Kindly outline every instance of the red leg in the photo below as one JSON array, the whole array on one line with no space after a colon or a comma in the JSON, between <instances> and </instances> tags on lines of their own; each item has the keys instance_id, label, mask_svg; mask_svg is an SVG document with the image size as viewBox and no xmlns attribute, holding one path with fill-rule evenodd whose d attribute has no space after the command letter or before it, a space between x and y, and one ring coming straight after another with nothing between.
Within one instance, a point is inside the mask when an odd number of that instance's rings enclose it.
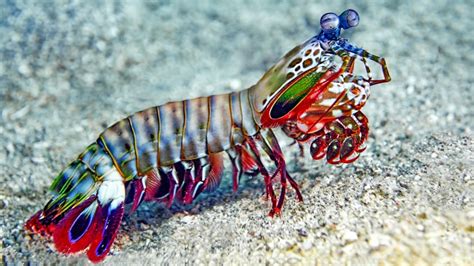
<instances>
[{"instance_id":1,"label":"red leg","mask_svg":"<svg viewBox=\"0 0 474 266\"><path fill-rule=\"evenodd\" d=\"M170 208L174 201L179 184L179 183L175 170L174 171L173 167L162 167L163 171L165 172L168 179L170 185L169 188L169 193L167 201L167 207Z\"/></svg>"},{"instance_id":2,"label":"red leg","mask_svg":"<svg viewBox=\"0 0 474 266\"><path fill-rule=\"evenodd\" d=\"M266 190L266 192L267 198L269 194L272 204L272 210L269 215L273 217L273 213L276 208L276 197L273 189L272 182L272 178L264 166L260 158L260 153L258 150L257 145L254 139L252 138L248 138L247 141L251 151L255 154L256 160L257 163L260 171L264 177L264 179Z\"/></svg>"},{"instance_id":3,"label":"red leg","mask_svg":"<svg viewBox=\"0 0 474 266\"><path fill-rule=\"evenodd\" d=\"M243 173L242 166L242 160L241 153L242 147L239 145L235 147L235 149L228 150L227 153L232 163L233 167L233 173L232 177L233 183L233 190L235 193L238 189L239 184L241 177Z\"/></svg>"},{"instance_id":4,"label":"red leg","mask_svg":"<svg viewBox=\"0 0 474 266\"><path fill-rule=\"evenodd\" d=\"M276 170L275 175L280 175L281 190L278 202L276 207L271 214L279 214L283 206L285 198L287 186L287 180L295 190L297 195L298 200L302 201L302 197L297 184L291 177L288 173L286 169L286 164L284 159L283 154L280 148L276 137L271 130L264 130L261 135L258 136L257 140L260 141L261 145L266 152L275 163L277 167L277 172Z\"/></svg>"}]
</instances>

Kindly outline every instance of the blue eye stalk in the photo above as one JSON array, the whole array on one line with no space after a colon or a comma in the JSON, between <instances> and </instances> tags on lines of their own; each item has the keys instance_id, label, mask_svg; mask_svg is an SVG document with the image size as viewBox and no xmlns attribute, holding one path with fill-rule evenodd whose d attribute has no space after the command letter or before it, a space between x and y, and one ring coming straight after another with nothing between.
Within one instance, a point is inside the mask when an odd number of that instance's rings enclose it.
<instances>
[{"instance_id":1,"label":"blue eye stalk","mask_svg":"<svg viewBox=\"0 0 474 266\"><path fill-rule=\"evenodd\" d=\"M357 58L361 58L366 67L368 78L363 80L368 82L370 86L382 83L389 82L391 79L385 59L376 55L372 54L365 50L351 43L346 39L340 37L341 31L343 28L344 30L355 27L359 24L360 20L359 14L354 9L347 9L339 15L331 12L323 14L320 20L321 31L317 35L310 39L312 42L317 41L328 54L333 54L339 56L343 61L339 71L350 74L354 78L359 78L352 74L354 63ZM373 79L370 75L368 67L366 64L367 59L377 63L382 67L383 79Z\"/></svg>"},{"instance_id":2,"label":"blue eye stalk","mask_svg":"<svg viewBox=\"0 0 474 266\"><path fill-rule=\"evenodd\" d=\"M348 29L352 27L356 27L359 23L360 20L359 15L355 10L351 9L347 9L338 16L337 14L331 12L323 15L320 20L321 30L317 37L320 41L329 41L336 40L340 37L341 29Z\"/></svg>"}]
</instances>

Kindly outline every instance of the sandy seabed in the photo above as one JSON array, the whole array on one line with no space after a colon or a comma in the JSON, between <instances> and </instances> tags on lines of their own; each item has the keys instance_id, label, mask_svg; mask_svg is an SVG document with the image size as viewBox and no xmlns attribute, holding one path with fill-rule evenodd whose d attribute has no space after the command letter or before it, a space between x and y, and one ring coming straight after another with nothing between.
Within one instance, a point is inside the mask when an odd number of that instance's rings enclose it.
<instances>
[{"instance_id":1,"label":"sandy seabed","mask_svg":"<svg viewBox=\"0 0 474 266\"><path fill-rule=\"evenodd\" d=\"M170 211L159 204L145 204L133 215L124 219L119 236L105 264L175 265L188 264L234 264L251 265L274 264L352 264L473 265L474 207L473 153L474 95L473 82L474 64L472 19L473 1L357 1L283 1L201 1L197 4L190 1L105 1L25 1L3 0L0 4L0 219L1 252L3 263L88 264L85 255L66 257L55 252L51 241L26 233L23 228L24 221L47 201L47 188L55 175L90 143L107 126L133 112L169 101L239 90L251 85L288 50L318 32L320 15L330 11L338 13L353 7L361 14L360 26L345 33L346 38L372 52L386 57L393 81L373 88L371 98L364 109L371 123L369 147L356 162L350 165L334 166L300 157L297 148L285 149L290 171L300 185L305 201L298 204L291 190L281 217L272 219L267 216L270 207L263 197L263 182L261 178L245 178L237 194L232 193L229 170L225 172L223 184L215 193L202 195L192 206L174 206Z\"/></svg>"}]
</instances>

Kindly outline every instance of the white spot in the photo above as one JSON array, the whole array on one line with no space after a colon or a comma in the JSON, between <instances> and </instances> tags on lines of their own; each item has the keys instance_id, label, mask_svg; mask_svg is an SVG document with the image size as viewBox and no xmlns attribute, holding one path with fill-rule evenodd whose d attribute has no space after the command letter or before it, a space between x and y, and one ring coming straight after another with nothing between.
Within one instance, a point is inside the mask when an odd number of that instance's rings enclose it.
<instances>
[{"instance_id":1,"label":"white spot","mask_svg":"<svg viewBox=\"0 0 474 266\"><path fill-rule=\"evenodd\" d=\"M325 126L325 123L318 122L313 128L312 132L315 132L320 130L321 129Z\"/></svg>"},{"instance_id":2,"label":"white spot","mask_svg":"<svg viewBox=\"0 0 474 266\"><path fill-rule=\"evenodd\" d=\"M144 191L147 187L146 184L147 176L146 175L142 177L141 178L141 182L144 189Z\"/></svg>"},{"instance_id":3,"label":"white spot","mask_svg":"<svg viewBox=\"0 0 474 266\"><path fill-rule=\"evenodd\" d=\"M358 236L356 232L347 230L349 231L347 231L344 232L342 237L343 241L347 244L356 241L358 238Z\"/></svg>"},{"instance_id":4,"label":"white spot","mask_svg":"<svg viewBox=\"0 0 474 266\"><path fill-rule=\"evenodd\" d=\"M18 72L23 75L26 76L30 76L32 72L32 70L28 63L22 63L18 68Z\"/></svg>"},{"instance_id":5,"label":"white spot","mask_svg":"<svg viewBox=\"0 0 474 266\"><path fill-rule=\"evenodd\" d=\"M334 85L329 88L329 92L337 94L343 91L343 89L340 85L333 83Z\"/></svg>"},{"instance_id":6,"label":"white spot","mask_svg":"<svg viewBox=\"0 0 474 266\"><path fill-rule=\"evenodd\" d=\"M101 204L105 204L111 201L114 201L113 204L117 204L124 201L125 197L125 188L122 179L121 175L115 169L104 176L104 180L102 184L100 184L97 194L98 199Z\"/></svg>"},{"instance_id":7,"label":"white spot","mask_svg":"<svg viewBox=\"0 0 474 266\"><path fill-rule=\"evenodd\" d=\"M321 101L320 105L327 106L331 106L335 101L335 99L333 98L331 99L326 99L322 101Z\"/></svg>"},{"instance_id":8,"label":"white spot","mask_svg":"<svg viewBox=\"0 0 474 266\"><path fill-rule=\"evenodd\" d=\"M196 194L199 188L202 184L204 182L200 181L196 186L196 187L193 192L193 198L197 197L196 196Z\"/></svg>"},{"instance_id":9,"label":"white spot","mask_svg":"<svg viewBox=\"0 0 474 266\"><path fill-rule=\"evenodd\" d=\"M104 51L106 48L106 43L103 41L99 41L96 43L96 47L101 51Z\"/></svg>"},{"instance_id":10,"label":"white spot","mask_svg":"<svg viewBox=\"0 0 474 266\"><path fill-rule=\"evenodd\" d=\"M338 109L336 109L332 111L332 113L334 117L338 117L343 115L342 111Z\"/></svg>"},{"instance_id":11,"label":"white spot","mask_svg":"<svg viewBox=\"0 0 474 266\"><path fill-rule=\"evenodd\" d=\"M239 90L242 86L241 81L237 79L233 79L229 81L228 85L232 91L234 91Z\"/></svg>"},{"instance_id":12,"label":"white spot","mask_svg":"<svg viewBox=\"0 0 474 266\"><path fill-rule=\"evenodd\" d=\"M111 209L116 209L120 204L121 203L123 202L123 199L114 199L113 201L112 199L111 206L110 204Z\"/></svg>"},{"instance_id":13,"label":"white spot","mask_svg":"<svg viewBox=\"0 0 474 266\"><path fill-rule=\"evenodd\" d=\"M206 164L202 166L202 173L203 171L202 177L201 177L204 182L206 180L208 176L207 176L210 171L210 170L207 169L211 167L210 166L209 164Z\"/></svg>"},{"instance_id":14,"label":"white spot","mask_svg":"<svg viewBox=\"0 0 474 266\"><path fill-rule=\"evenodd\" d=\"M309 129L308 125L307 125L303 123L297 122L297 126L299 130L303 132L307 132Z\"/></svg>"},{"instance_id":15,"label":"white spot","mask_svg":"<svg viewBox=\"0 0 474 266\"><path fill-rule=\"evenodd\" d=\"M173 168L172 172L172 176L174 180L174 181L177 185L179 182L177 175L177 172L175 168Z\"/></svg>"},{"instance_id":16,"label":"white spot","mask_svg":"<svg viewBox=\"0 0 474 266\"><path fill-rule=\"evenodd\" d=\"M104 175L104 182L107 181L122 181L122 177L115 168L113 170Z\"/></svg>"}]
</instances>

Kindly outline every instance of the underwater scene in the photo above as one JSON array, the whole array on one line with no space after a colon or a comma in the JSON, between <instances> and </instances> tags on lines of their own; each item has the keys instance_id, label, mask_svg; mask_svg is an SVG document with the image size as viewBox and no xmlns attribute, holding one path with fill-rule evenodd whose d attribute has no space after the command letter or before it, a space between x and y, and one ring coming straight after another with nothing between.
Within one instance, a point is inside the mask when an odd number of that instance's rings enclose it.
<instances>
[{"instance_id":1,"label":"underwater scene","mask_svg":"<svg viewBox=\"0 0 474 266\"><path fill-rule=\"evenodd\" d=\"M304 0L166 1L90 1L62 0L34 1L0 0L0 250L2 264L124 265L473 265L474 213L474 62L472 24L473 1L314 1Z\"/></svg>"}]
</instances>

